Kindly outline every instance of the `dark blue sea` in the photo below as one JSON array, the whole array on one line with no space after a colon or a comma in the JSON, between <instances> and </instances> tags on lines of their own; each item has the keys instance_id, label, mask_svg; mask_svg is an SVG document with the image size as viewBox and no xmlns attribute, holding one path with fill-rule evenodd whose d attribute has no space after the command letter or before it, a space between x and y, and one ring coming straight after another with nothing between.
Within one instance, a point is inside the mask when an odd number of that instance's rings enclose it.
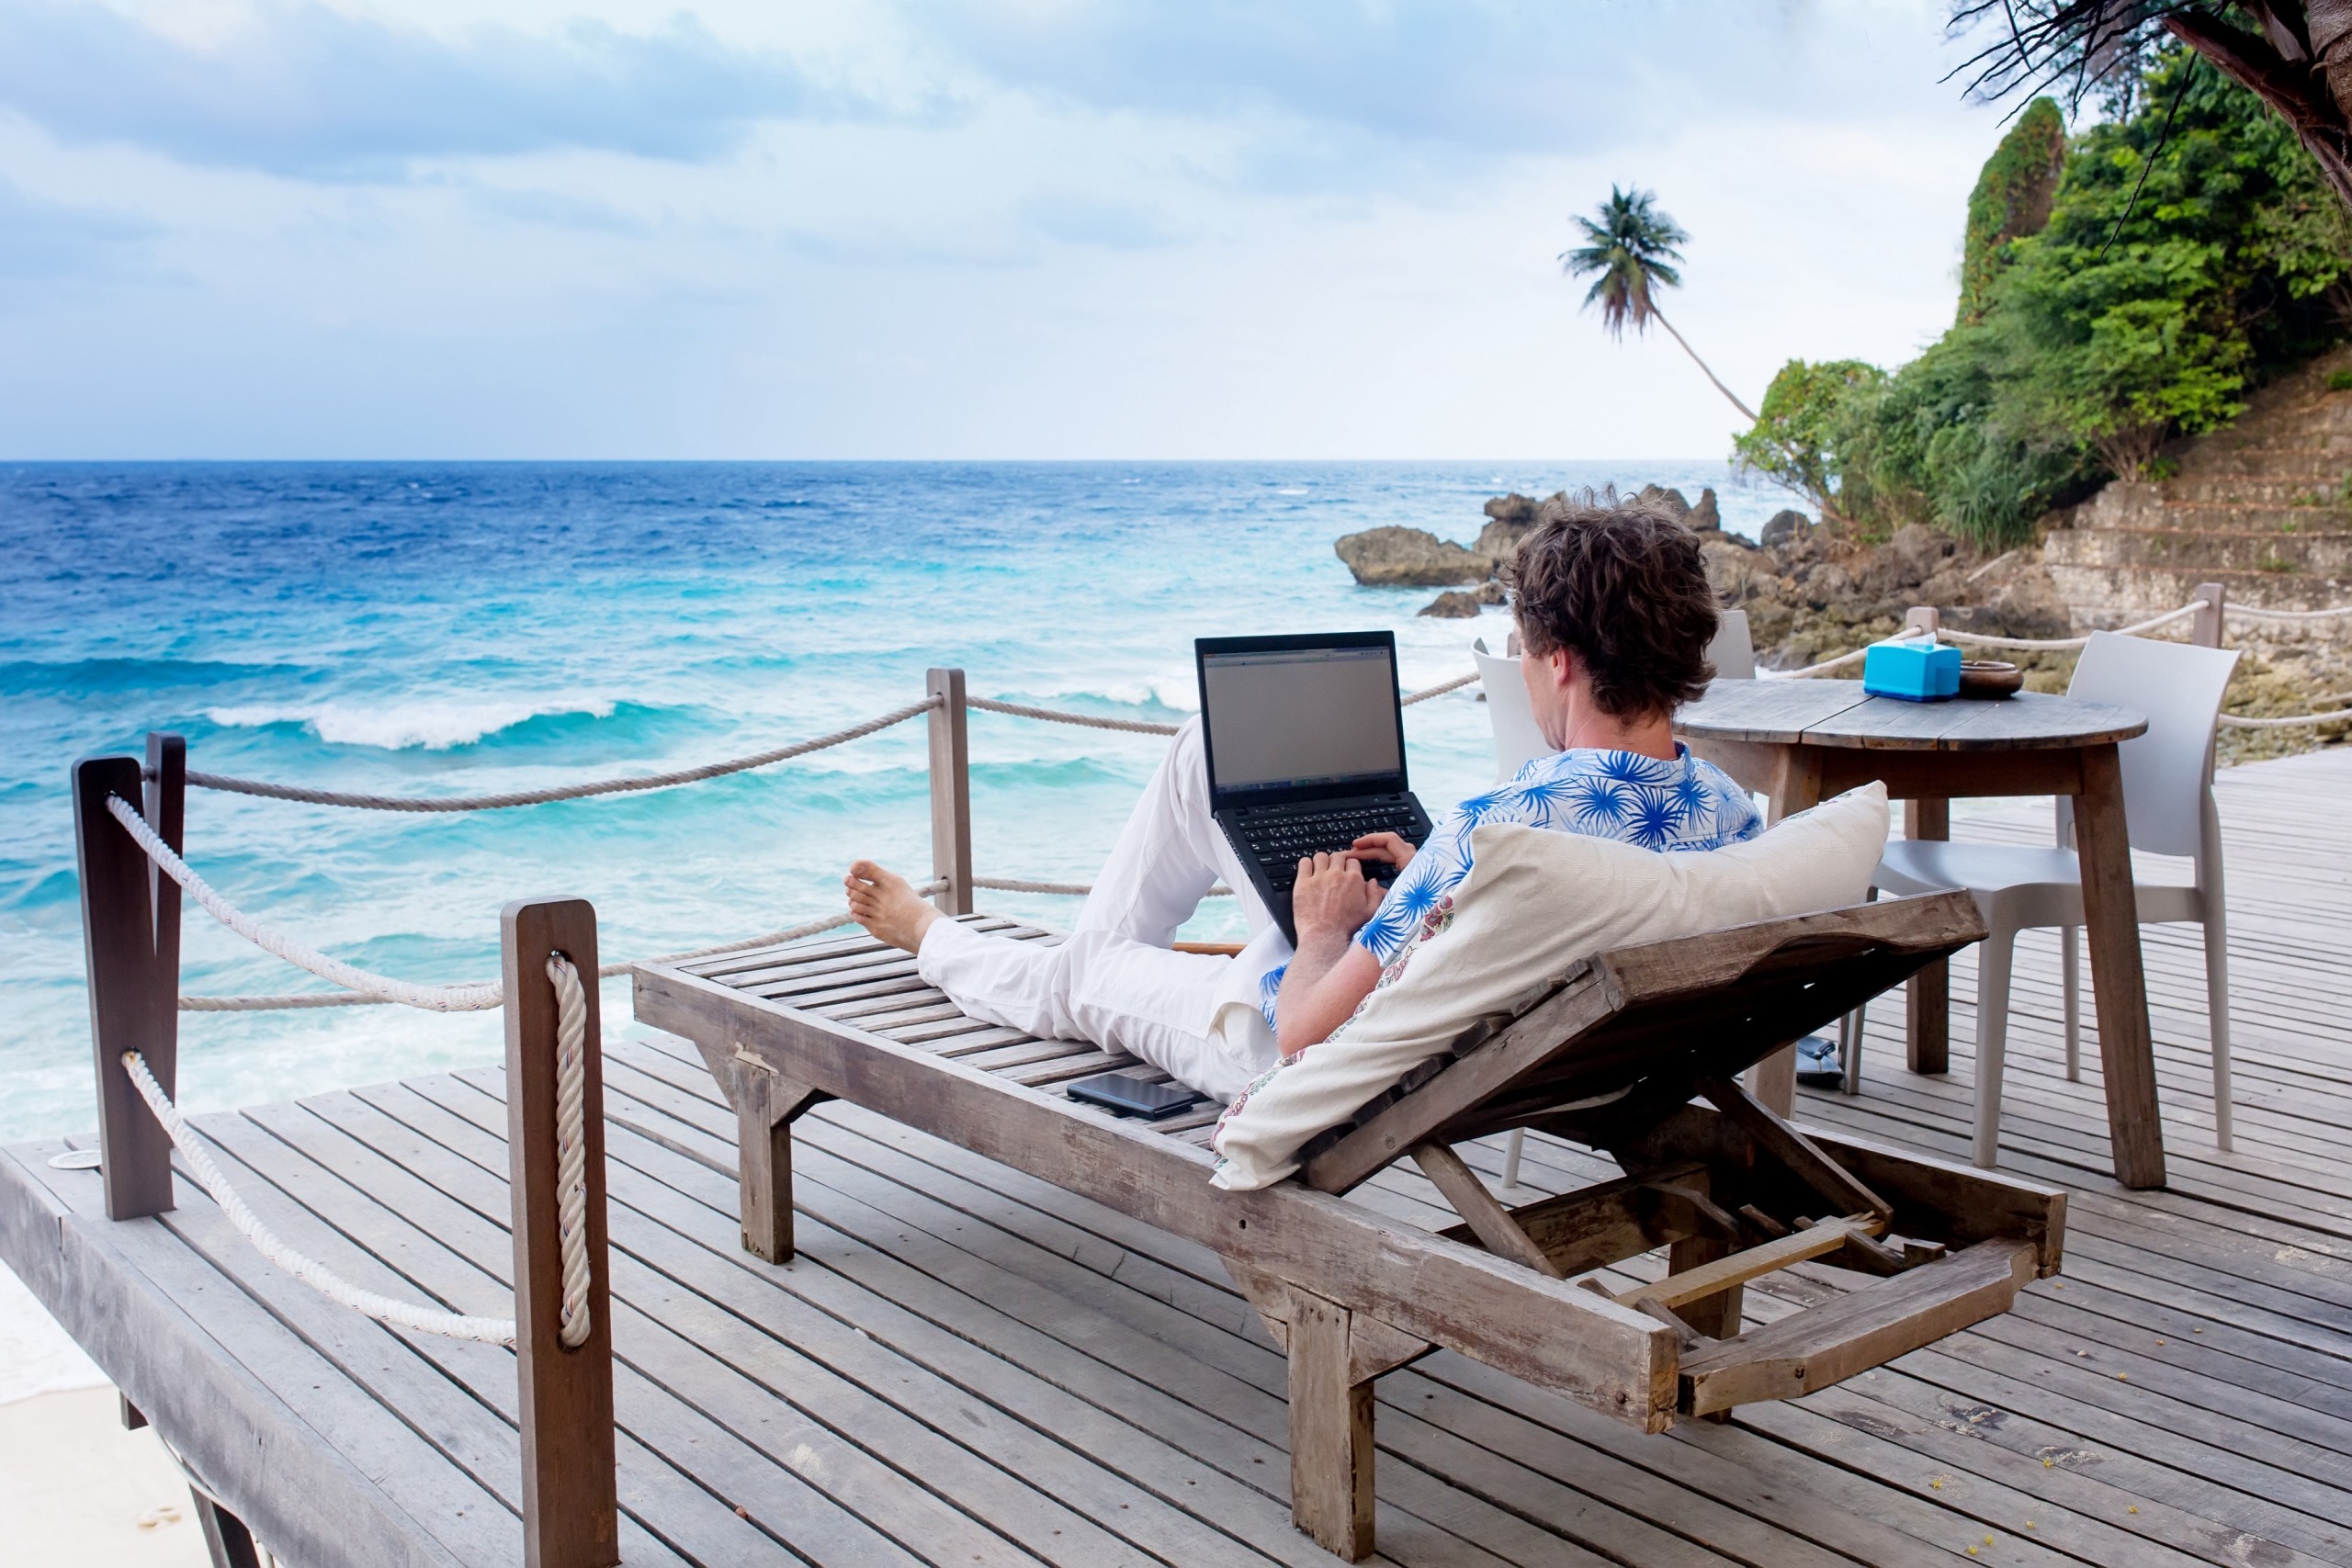
<instances>
[{"instance_id":1,"label":"dark blue sea","mask_svg":"<svg viewBox=\"0 0 2352 1568\"><path fill-rule=\"evenodd\" d=\"M1544 464L191 464L0 466L0 1141L87 1128L95 1122L67 773L76 756L138 749L150 728L184 733L194 768L345 789L469 795L694 765L835 729L921 697L926 666L962 665L975 694L1170 722L1193 707L1190 639L1201 634L1394 626L1408 690L1463 673L1474 635L1499 642L1502 623L1417 618L1430 591L1359 589L1330 547L1341 533L1396 523L1468 541L1489 495L1612 482L1718 488L1727 526L1749 534L1784 501L1706 462ZM464 816L383 815L191 792L186 851L194 868L252 914L358 966L430 983L494 977L497 909L516 896L567 892L594 900L607 958L656 954L765 931L837 908L844 863L867 852L920 875L929 867L923 737L919 722L846 748L690 788ZM223 1107L497 1059L499 1018L370 1008L182 1017L181 1098L194 1109ZM973 715L976 857L981 874L1087 881L1161 742ZM1468 691L1409 709L1410 768L1425 799L1454 799L1491 775L1485 711ZM188 907L183 988L209 994L325 989ZM990 895L989 907L1044 919L1069 917L1069 900ZM630 1033L625 983L609 983L607 1030ZM1197 935L1232 917L1211 904Z\"/></svg>"}]
</instances>

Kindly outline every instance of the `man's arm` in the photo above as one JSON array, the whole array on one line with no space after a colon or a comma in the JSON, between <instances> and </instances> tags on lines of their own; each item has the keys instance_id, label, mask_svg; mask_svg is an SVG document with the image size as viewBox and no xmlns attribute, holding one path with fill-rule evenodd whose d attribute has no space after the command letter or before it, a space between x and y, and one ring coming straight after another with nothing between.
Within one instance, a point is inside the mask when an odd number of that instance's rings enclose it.
<instances>
[{"instance_id":1,"label":"man's arm","mask_svg":"<svg viewBox=\"0 0 2352 1568\"><path fill-rule=\"evenodd\" d=\"M1345 854L1321 854L1301 862L1292 897L1297 944L1276 998L1277 1043L1286 1057L1324 1040L1353 1013L1378 981L1381 966L1372 953L1351 942L1354 934L1378 908L1385 889L1365 878L1357 861Z\"/></svg>"}]
</instances>

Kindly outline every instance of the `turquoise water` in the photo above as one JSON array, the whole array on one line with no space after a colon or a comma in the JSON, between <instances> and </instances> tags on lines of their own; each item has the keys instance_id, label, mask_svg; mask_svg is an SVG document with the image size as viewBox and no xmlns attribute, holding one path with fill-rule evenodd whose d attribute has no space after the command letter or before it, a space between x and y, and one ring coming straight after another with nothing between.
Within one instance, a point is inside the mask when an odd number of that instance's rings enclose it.
<instances>
[{"instance_id":1,"label":"turquoise water","mask_svg":"<svg viewBox=\"0 0 2352 1568\"><path fill-rule=\"evenodd\" d=\"M86 1128L95 1121L66 770L77 755L139 750L148 728L183 732L198 769L347 789L469 795L695 765L835 729L920 698L928 665L962 665L975 694L1172 723L1193 707L1191 638L1238 632L1395 626L1408 690L1462 674L1473 635L1498 643L1503 622L1417 619L1432 591L1359 589L1330 548L1341 533L1396 523L1468 541L1488 495L1608 482L1718 488L1727 525L1751 535L1783 498L1737 487L1718 463L1629 464L545 465L37 465L0 468L0 1141ZM369 814L191 791L186 852L192 865L253 915L359 966L428 983L494 977L497 909L512 897L562 892L594 900L607 959L657 954L769 930L836 908L844 863L867 852L919 876L929 869L923 731L918 722L842 749L690 788L455 817ZM1161 746L1158 739L972 715L975 858L980 874L1087 882ZM217 1108L497 1059L500 1018L376 1008L181 1018L181 1095L191 1108ZM1433 807L1471 791L1492 769L1484 708L1465 691L1408 710L1415 785ZM182 988L220 994L324 988L189 908ZM1069 917L1069 899L988 894L983 906L1045 920ZM606 986L608 1030L629 1033L626 982ZM1221 934L1234 917L1212 902L1193 934Z\"/></svg>"}]
</instances>

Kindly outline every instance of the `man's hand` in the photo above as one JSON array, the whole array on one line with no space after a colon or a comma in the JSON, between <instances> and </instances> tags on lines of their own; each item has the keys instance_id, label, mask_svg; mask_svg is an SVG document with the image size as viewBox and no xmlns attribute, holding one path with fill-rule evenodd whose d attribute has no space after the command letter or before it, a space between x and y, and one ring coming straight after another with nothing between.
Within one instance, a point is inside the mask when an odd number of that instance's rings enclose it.
<instances>
[{"instance_id":1,"label":"man's hand","mask_svg":"<svg viewBox=\"0 0 2352 1568\"><path fill-rule=\"evenodd\" d=\"M1380 832L1358 837L1348 852L1351 859L1360 863L1365 861L1384 861L1392 864L1400 874L1411 862L1416 854L1416 847L1398 834L1392 832Z\"/></svg>"},{"instance_id":2,"label":"man's hand","mask_svg":"<svg viewBox=\"0 0 2352 1568\"><path fill-rule=\"evenodd\" d=\"M1292 897L1297 942L1276 1000L1277 1042L1285 1056L1323 1040L1349 1018L1379 979L1380 963L1350 939L1378 909L1386 891L1380 884L1368 880L1351 851L1301 859Z\"/></svg>"},{"instance_id":3,"label":"man's hand","mask_svg":"<svg viewBox=\"0 0 2352 1568\"><path fill-rule=\"evenodd\" d=\"M1294 920L1300 952L1334 942L1344 942L1374 915L1385 896L1385 888L1366 877L1352 852L1321 853L1300 860L1293 893Z\"/></svg>"}]
</instances>

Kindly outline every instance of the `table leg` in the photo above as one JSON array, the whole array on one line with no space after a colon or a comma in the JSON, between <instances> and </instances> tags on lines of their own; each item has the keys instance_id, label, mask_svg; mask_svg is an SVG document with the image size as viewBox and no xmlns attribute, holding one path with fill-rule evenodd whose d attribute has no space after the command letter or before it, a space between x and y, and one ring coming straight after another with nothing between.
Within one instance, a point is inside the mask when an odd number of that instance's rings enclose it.
<instances>
[{"instance_id":1,"label":"table leg","mask_svg":"<svg viewBox=\"0 0 2352 1568\"><path fill-rule=\"evenodd\" d=\"M1907 1054L1909 1069L1917 1074L1943 1074L1949 1072L1949 964L1940 959L1918 971L1907 984ZM1949 800L1939 798L1921 798L1905 802L1905 830L1907 839L1942 840L1950 839Z\"/></svg>"},{"instance_id":2,"label":"table leg","mask_svg":"<svg viewBox=\"0 0 2352 1568\"><path fill-rule=\"evenodd\" d=\"M1817 750L1801 745L1781 747L1775 760L1769 819L1772 825L1818 804L1821 797L1821 760ZM1795 1055L1793 1042L1758 1062L1747 1074L1747 1089L1761 1104L1784 1118L1792 1114L1795 1090Z\"/></svg>"},{"instance_id":3,"label":"table leg","mask_svg":"<svg viewBox=\"0 0 2352 1568\"><path fill-rule=\"evenodd\" d=\"M2157 1189L2166 1184L2160 1111L2118 749L2109 745L2086 748L2082 754L2083 792L2075 802L2076 839L2081 866L2087 943L2091 964L2115 1177L2129 1189Z\"/></svg>"}]
</instances>

